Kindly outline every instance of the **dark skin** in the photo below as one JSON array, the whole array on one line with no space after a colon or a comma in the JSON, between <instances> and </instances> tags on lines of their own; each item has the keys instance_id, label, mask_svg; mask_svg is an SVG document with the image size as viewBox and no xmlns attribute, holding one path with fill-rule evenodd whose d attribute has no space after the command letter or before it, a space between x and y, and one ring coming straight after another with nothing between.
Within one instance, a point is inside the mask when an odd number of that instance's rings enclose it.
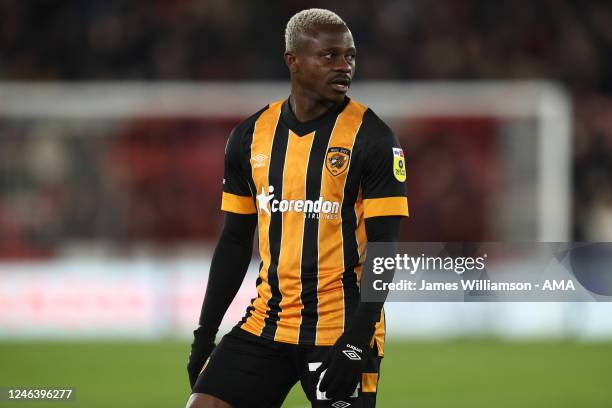
<instances>
[{"instance_id":1,"label":"dark skin","mask_svg":"<svg viewBox=\"0 0 612 408\"><path fill-rule=\"evenodd\" d=\"M345 25L327 25L316 25L312 31L306 34L301 34L294 50L285 52L284 58L291 74L291 87L290 104L297 119L302 122L311 120L323 114L331 108L343 101L355 72L355 61L356 51L351 32Z\"/></svg>"},{"instance_id":2,"label":"dark skin","mask_svg":"<svg viewBox=\"0 0 612 408\"><path fill-rule=\"evenodd\" d=\"M187 403L186 408L232 408L232 406L222 400L207 394L199 393L192 393Z\"/></svg>"},{"instance_id":3,"label":"dark skin","mask_svg":"<svg viewBox=\"0 0 612 408\"><path fill-rule=\"evenodd\" d=\"M284 59L289 69L291 78L291 94L289 99L293 112L299 121L304 122L317 118L338 104L342 103L348 90L355 71L355 59L356 51L351 32L345 25L326 25L316 25L312 31L306 34L301 34L294 50L285 52ZM233 408L229 404L211 395L200 393L193 393L188 400L186 408Z\"/></svg>"}]
</instances>

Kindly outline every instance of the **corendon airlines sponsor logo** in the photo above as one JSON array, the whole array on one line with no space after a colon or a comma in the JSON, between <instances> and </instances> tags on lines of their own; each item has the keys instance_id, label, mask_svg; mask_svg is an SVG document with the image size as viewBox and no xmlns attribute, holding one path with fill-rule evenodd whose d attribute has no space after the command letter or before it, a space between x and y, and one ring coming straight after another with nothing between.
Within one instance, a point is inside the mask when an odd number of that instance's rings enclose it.
<instances>
[{"instance_id":1,"label":"corendon airlines sponsor logo","mask_svg":"<svg viewBox=\"0 0 612 408\"><path fill-rule=\"evenodd\" d=\"M265 213L269 216L274 212L295 212L304 214L304 218L327 219L334 219L338 218L340 206L339 202L324 200L322 196L317 200L281 200L275 199L274 188L271 184L266 192L265 187L262 187L261 193L256 196L260 214Z\"/></svg>"}]
</instances>

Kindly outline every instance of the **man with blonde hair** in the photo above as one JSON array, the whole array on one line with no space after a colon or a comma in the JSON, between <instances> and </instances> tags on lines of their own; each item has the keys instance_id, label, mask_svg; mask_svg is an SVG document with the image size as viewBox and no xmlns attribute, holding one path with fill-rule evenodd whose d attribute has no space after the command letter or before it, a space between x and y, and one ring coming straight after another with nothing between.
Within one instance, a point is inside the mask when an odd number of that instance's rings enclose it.
<instances>
[{"instance_id":1,"label":"man with blonde hair","mask_svg":"<svg viewBox=\"0 0 612 408\"><path fill-rule=\"evenodd\" d=\"M299 12L290 19L286 27L284 59L291 75L291 94L287 99L271 103L232 129L226 148L222 209L225 213L224 227L213 256L206 293L188 364L188 371L193 392L187 404L188 408L218 407L257 408L280 407L291 388L299 381L313 407L374 407L384 340L384 322L383 303L361 302L359 287L367 242L393 242L397 240L401 217L408 216L403 152L391 130L370 109L346 96L355 71L356 50L350 30L339 16L328 10L310 9ZM215 337L221 320L244 278L252 254L253 236L257 227L261 262L257 284L257 295L248 307L245 316L215 347Z\"/></svg>"}]
</instances>

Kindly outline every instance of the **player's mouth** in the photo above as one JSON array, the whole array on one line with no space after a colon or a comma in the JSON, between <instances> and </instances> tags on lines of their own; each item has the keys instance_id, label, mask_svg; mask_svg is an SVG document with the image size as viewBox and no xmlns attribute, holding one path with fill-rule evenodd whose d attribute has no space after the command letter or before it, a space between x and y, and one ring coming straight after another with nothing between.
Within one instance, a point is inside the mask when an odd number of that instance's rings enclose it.
<instances>
[{"instance_id":1,"label":"player's mouth","mask_svg":"<svg viewBox=\"0 0 612 408\"><path fill-rule=\"evenodd\" d=\"M331 81L330 82L332 89L333 89L338 92L345 93L347 92L350 86L351 81L350 78L346 77L342 76L344 77L339 77L335 78Z\"/></svg>"}]
</instances>

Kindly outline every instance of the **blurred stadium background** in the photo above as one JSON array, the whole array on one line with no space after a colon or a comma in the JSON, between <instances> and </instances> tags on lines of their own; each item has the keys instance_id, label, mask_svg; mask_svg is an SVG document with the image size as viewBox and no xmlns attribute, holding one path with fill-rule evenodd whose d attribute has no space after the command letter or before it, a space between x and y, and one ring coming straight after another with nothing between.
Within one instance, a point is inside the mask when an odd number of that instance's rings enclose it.
<instances>
[{"instance_id":1,"label":"blurred stadium background","mask_svg":"<svg viewBox=\"0 0 612 408\"><path fill-rule=\"evenodd\" d=\"M197 321L212 250L223 219L219 211L224 144L232 126L265 104L288 95L288 78L282 59L284 26L290 15L304 8L322 6L338 12L350 26L358 48L357 73L352 96L373 108L391 124L406 151L411 218L403 223L402 239L412 241L612 241L612 7L608 1L486 1L482 0L309 2L247 1L5 1L0 1L0 386L75 386L77 399L64 405L86 407L183 406L189 394L185 367L191 333ZM394 303L387 306L389 345L378 398L380 407L576 407L611 407L612 310L608 304L445 304ZM224 331L236 321L254 292L254 265L224 322ZM285 406L295 408L307 406L300 393L292 393Z\"/></svg>"}]
</instances>

